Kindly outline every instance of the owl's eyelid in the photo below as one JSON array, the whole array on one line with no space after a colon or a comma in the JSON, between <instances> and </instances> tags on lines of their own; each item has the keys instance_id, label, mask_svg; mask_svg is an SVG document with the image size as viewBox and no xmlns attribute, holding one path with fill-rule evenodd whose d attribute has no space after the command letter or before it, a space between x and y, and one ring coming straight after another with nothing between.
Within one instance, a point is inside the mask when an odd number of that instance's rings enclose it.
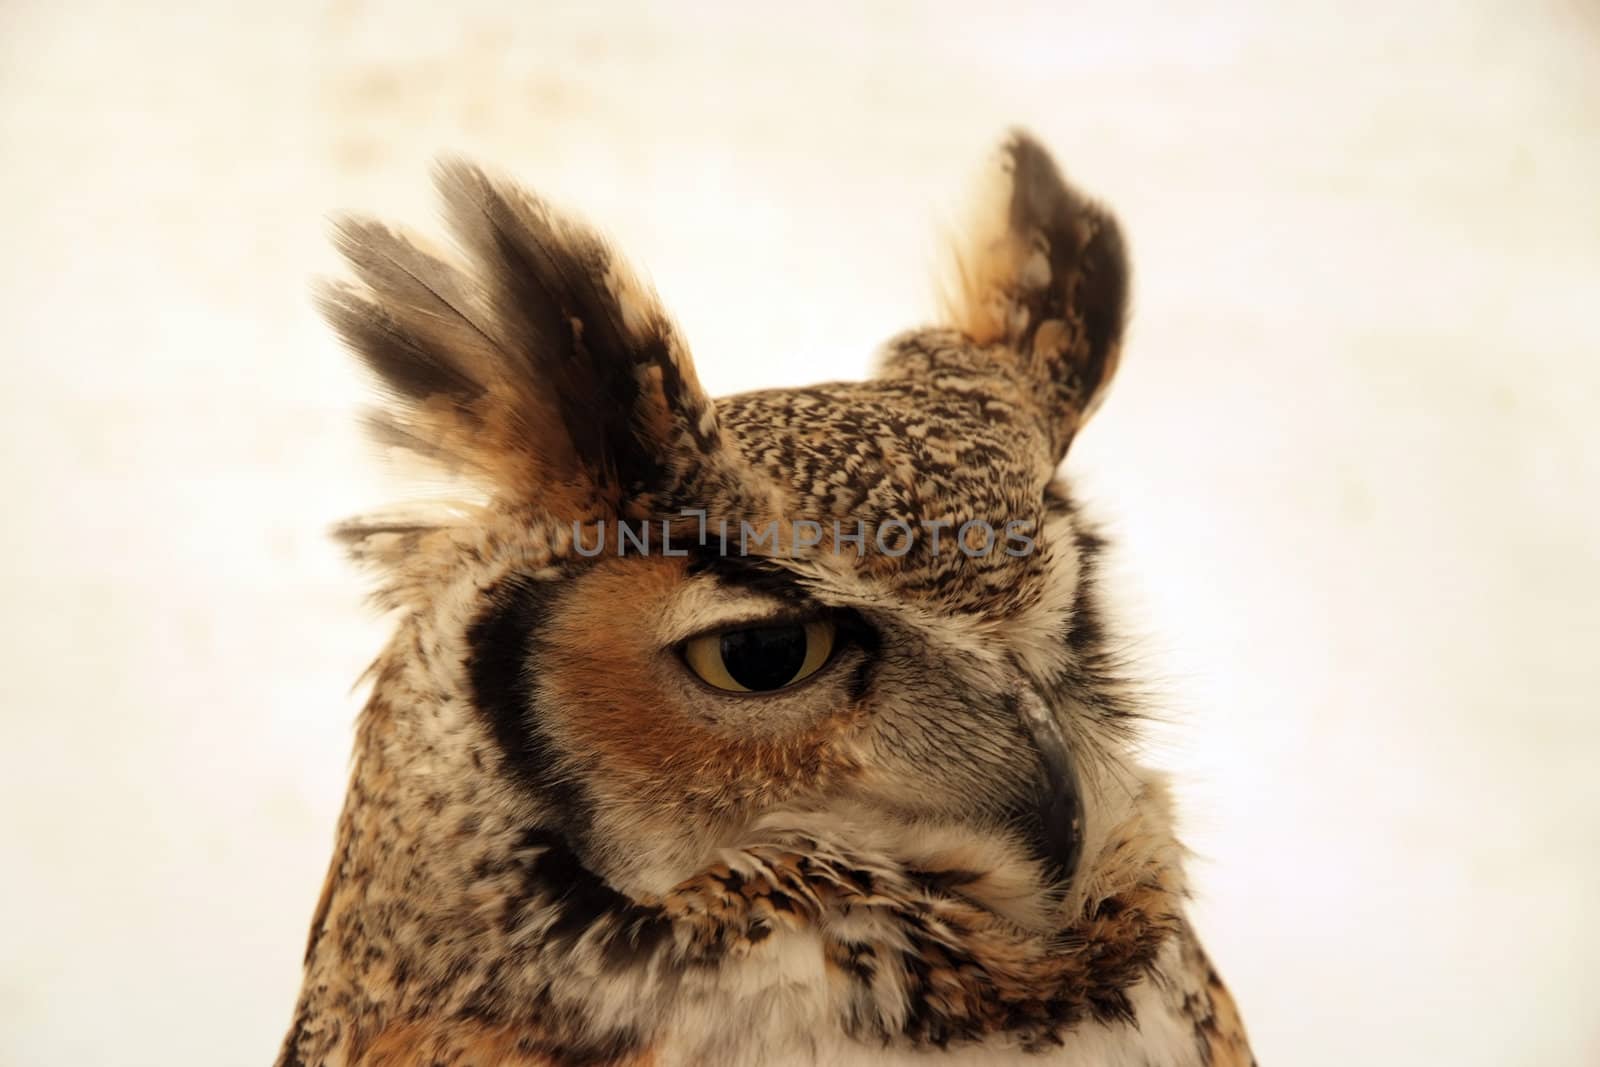
<instances>
[{"instance_id":1,"label":"owl's eyelid","mask_svg":"<svg viewBox=\"0 0 1600 1067\"><path fill-rule=\"evenodd\" d=\"M832 620L835 614L823 608L807 609L784 606L776 609L747 616L734 616L700 628L685 636L669 643L669 647L680 648L700 638L747 629L789 625L802 625L815 621Z\"/></svg>"}]
</instances>

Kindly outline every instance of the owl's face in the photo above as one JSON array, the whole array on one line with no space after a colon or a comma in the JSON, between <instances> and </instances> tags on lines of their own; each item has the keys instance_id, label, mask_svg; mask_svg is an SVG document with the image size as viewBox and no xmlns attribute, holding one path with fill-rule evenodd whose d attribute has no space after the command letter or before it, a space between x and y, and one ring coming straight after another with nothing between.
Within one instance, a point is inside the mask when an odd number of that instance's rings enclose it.
<instances>
[{"instance_id":1,"label":"owl's face","mask_svg":"<svg viewBox=\"0 0 1600 1067\"><path fill-rule=\"evenodd\" d=\"M1043 890L1071 882L1087 839L1106 830L1094 798L1116 794L1128 715L1106 657L1091 588L1097 541L1054 470L1114 369L1126 282L1115 224L1066 188L1038 146L1020 139L1007 146L992 209L974 225L948 323L891 340L872 380L710 399L700 390L685 348L652 298L592 235L525 196L457 166L440 173L456 235L471 265L465 274L375 225L348 223L341 237L364 287L329 288L324 303L335 324L385 383L394 402L377 420L380 434L464 478L479 494L443 519L360 522L344 531L359 556L386 568L388 602L405 613L396 650L378 666L386 690L427 695L425 716L396 701L388 714L404 722L387 748L400 776L436 815L438 842L493 837L536 825L554 831L584 867L625 895L656 899L771 819L809 819L900 839L910 851L953 839L998 856Z\"/></svg>"}]
</instances>

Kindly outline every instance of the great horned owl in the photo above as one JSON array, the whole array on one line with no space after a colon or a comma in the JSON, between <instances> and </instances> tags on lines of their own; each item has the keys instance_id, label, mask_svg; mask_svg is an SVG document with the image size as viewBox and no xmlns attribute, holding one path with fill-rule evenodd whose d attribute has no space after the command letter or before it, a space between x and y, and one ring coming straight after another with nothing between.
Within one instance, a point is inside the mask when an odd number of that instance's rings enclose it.
<instances>
[{"instance_id":1,"label":"great horned owl","mask_svg":"<svg viewBox=\"0 0 1600 1067\"><path fill-rule=\"evenodd\" d=\"M325 314L387 390L374 432L450 474L471 492L443 512L355 521L341 530L355 557L376 567L398 630L374 666L332 865L312 922L303 988L279 1066L1002 1063L1232 1065L1252 1062L1236 1009L1183 915L1184 880L1164 783L1132 757L1140 710L1109 641L1095 582L1102 540L1055 469L1110 382L1118 357L1129 281L1114 219L1068 187L1039 143L1018 133L1007 139L960 249L944 322L887 341L872 379L711 399L699 387L687 348L654 297L593 232L465 163L442 164L437 177L459 255L454 263L375 223L347 221L337 235L357 281L322 290Z\"/></svg>"}]
</instances>

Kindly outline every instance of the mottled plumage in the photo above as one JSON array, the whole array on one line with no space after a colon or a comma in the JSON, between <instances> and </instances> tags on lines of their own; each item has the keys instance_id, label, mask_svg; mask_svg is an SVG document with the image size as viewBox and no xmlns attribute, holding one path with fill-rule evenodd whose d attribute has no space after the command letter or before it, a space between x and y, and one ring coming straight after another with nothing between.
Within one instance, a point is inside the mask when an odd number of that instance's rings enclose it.
<instances>
[{"instance_id":1,"label":"mottled plumage","mask_svg":"<svg viewBox=\"0 0 1600 1067\"><path fill-rule=\"evenodd\" d=\"M389 394L375 433L458 480L455 503L349 523L339 531L356 557L374 566L398 629L376 665L331 869L312 923L304 986L279 1066L998 1063L1241 1065L1252 1062L1237 1012L1183 916L1184 880L1164 783L1133 759L1140 705L1118 665L1097 596L1096 563L1103 543L1055 470L1117 366L1128 283L1120 235L1110 216L1065 186L1043 148L1020 133L1007 142L960 250L945 323L889 340L871 380L709 399L699 386L685 344L652 295L595 235L526 194L457 163L438 172L457 253L445 259L372 222L345 222L338 233L356 280L323 289L324 311Z\"/></svg>"}]
</instances>

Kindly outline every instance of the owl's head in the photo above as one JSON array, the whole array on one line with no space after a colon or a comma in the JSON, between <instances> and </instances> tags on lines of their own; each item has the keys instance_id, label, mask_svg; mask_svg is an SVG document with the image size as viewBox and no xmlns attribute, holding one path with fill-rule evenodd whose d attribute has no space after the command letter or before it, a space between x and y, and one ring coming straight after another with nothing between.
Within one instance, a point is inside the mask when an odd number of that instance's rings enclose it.
<instances>
[{"instance_id":1,"label":"owl's head","mask_svg":"<svg viewBox=\"0 0 1600 1067\"><path fill-rule=\"evenodd\" d=\"M387 392L374 433L469 488L447 509L353 522L341 531L357 556L382 571L382 599L401 619L397 638L375 667L374 699L364 719L351 810L356 833L403 843L408 880L468 886L517 850L536 846L631 900L656 901L745 841L802 831L897 865L991 884L965 891L1024 924L1109 876L1098 865L1138 822L1152 788L1129 762L1130 705L1113 666L1094 592L1098 540L1055 473L1075 435L1103 396L1117 363L1128 288L1123 246L1113 218L1066 185L1043 148L1020 133L1006 142L957 253L945 321L889 340L869 380L710 398L698 383L687 345L653 295L597 235L523 192L458 163L437 173L457 254L442 258L374 223L344 222L338 236L358 282L325 287L323 310Z\"/></svg>"}]
</instances>

